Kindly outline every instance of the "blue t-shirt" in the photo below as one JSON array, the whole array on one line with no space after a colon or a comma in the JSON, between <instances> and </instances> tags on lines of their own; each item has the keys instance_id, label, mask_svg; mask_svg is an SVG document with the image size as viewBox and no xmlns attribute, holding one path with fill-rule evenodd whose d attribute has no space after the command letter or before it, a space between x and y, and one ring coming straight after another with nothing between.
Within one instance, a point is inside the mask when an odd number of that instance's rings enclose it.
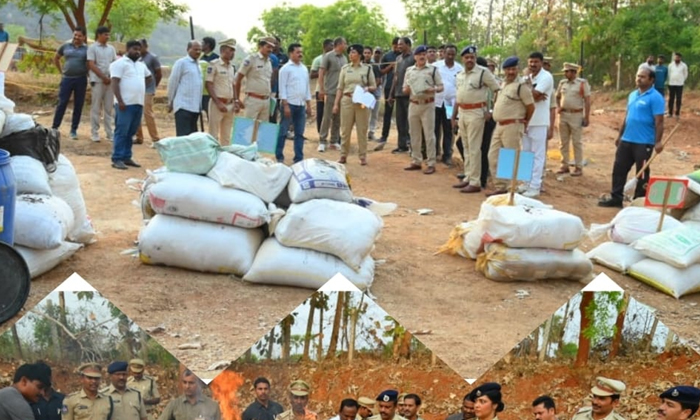
<instances>
[{"instance_id":1,"label":"blue t-shirt","mask_svg":"<svg viewBox=\"0 0 700 420\"><path fill-rule=\"evenodd\" d=\"M665 99L655 88L651 88L640 94L638 89L632 92L628 98L627 115L622 140L632 143L655 145L656 136L655 127L655 116L664 115L665 105Z\"/></svg>"},{"instance_id":2,"label":"blue t-shirt","mask_svg":"<svg viewBox=\"0 0 700 420\"><path fill-rule=\"evenodd\" d=\"M665 86L668 74L668 67L664 65L657 65L655 68L655 88L659 90L664 90L664 86Z\"/></svg>"},{"instance_id":3,"label":"blue t-shirt","mask_svg":"<svg viewBox=\"0 0 700 420\"><path fill-rule=\"evenodd\" d=\"M280 61L278 57L273 53L272 52L269 56L271 62L272 68L273 71L280 68ZM271 86L271 90L273 94L278 92L278 83L276 80L275 83Z\"/></svg>"}]
</instances>

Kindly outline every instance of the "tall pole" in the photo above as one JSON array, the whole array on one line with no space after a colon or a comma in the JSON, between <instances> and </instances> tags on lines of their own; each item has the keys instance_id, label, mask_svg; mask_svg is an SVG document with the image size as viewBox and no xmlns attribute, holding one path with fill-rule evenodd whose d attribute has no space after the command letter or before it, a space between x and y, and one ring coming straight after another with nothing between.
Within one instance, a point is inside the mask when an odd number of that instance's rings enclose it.
<instances>
[{"instance_id":1,"label":"tall pole","mask_svg":"<svg viewBox=\"0 0 700 420\"><path fill-rule=\"evenodd\" d=\"M191 36L191 40L195 39L193 20L192 16L189 17L190 32ZM206 131L204 129L203 115L202 112L205 110L200 110L199 121L200 119L200 131L202 132ZM199 63L196 64L199 66Z\"/></svg>"}]
</instances>

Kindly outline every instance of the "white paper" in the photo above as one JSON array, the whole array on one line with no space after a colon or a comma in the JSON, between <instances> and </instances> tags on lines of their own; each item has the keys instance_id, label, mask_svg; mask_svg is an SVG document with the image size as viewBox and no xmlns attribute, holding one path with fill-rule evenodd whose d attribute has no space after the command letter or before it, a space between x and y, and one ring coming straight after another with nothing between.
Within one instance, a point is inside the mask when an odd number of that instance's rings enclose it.
<instances>
[{"instance_id":1,"label":"white paper","mask_svg":"<svg viewBox=\"0 0 700 420\"><path fill-rule=\"evenodd\" d=\"M352 98L353 103L361 104L365 106L370 109L373 109L376 103L376 99L374 95L369 91L365 92L363 87L357 85L354 91Z\"/></svg>"}]
</instances>

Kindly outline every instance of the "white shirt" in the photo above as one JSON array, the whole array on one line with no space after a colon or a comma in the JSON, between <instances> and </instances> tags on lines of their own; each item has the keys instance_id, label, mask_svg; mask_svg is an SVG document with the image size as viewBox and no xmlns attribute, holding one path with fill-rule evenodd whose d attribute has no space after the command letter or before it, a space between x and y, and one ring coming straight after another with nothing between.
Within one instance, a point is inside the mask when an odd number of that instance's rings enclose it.
<instances>
[{"instance_id":1,"label":"white shirt","mask_svg":"<svg viewBox=\"0 0 700 420\"><path fill-rule=\"evenodd\" d=\"M111 77L120 79L119 87L122 99L125 105L144 105L146 84L145 79L152 74L143 62L139 61L134 61L125 56L110 65L110 73Z\"/></svg>"},{"instance_id":2,"label":"white shirt","mask_svg":"<svg viewBox=\"0 0 700 420\"><path fill-rule=\"evenodd\" d=\"M656 66L652 64L648 64L646 61L638 66L638 71L642 69L647 68L652 69L650 70L655 71L656 67Z\"/></svg>"},{"instance_id":3,"label":"white shirt","mask_svg":"<svg viewBox=\"0 0 700 420\"><path fill-rule=\"evenodd\" d=\"M169 104L172 104L173 112L183 109L190 112L197 113L201 112L201 105L203 90L203 79L198 61L193 59L189 55L177 60L173 66L168 83L168 98Z\"/></svg>"},{"instance_id":4,"label":"white shirt","mask_svg":"<svg viewBox=\"0 0 700 420\"><path fill-rule=\"evenodd\" d=\"M542 68L536 77L528 76L523 79L527 83L530 77L532 85L536 91L547 95L547 99L541 101L535 102L535 111L529 123L530 127L541 126L550 127L550 101L553 100L554 89L553 76L547 71Z\"/></svg>"},{"instance_id":5,"label":"white shirt","mask_svg":"<svg viewBox=\"0 0 700 420\"><path fill-rule=\"evenodd\" d=\"M443 82L444 90L435 94L435 107L442 107L448 105L453 106L456 98L456 75L463 70L463 66L455 61L451 68L446 65L444 60L440 60L432 64L437 67Z\"/></svg>"},{"instance_id":6,"label":"white shirt","mask_svg":"<svg viewBox=\"0 0 700 420\"><path fill-rule=\"evenodd\" d=\"M303 63L296 64L292 61L288 61L279 71L279 100L285 100L291 105L300 106L304 106L307 101L311 100L310 86L309 81L309 71Z\"/></svg>"},{"instance_id":7,"label":"white shirt","mask_svg":"<svg viewBox=\"0 0 700 420\"><path fill-rule=\"evenodd\" d=\"M688 76L688 69L686 64L681 61L678 65L674 61L668 65L668 81L669 86L683 86Z\"/></svg>"}]
</instances>

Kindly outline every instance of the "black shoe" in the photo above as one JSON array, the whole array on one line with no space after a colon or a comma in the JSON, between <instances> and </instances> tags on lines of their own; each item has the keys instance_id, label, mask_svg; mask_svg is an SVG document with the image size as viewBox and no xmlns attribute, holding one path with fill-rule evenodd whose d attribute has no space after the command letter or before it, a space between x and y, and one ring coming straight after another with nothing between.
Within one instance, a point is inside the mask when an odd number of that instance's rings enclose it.
<instances>
[{"instance_id":1,"label":"black shoe","mask_svg":"<svg viewBox=\"0 0 700 420\"><path fill-rule=\"evenodd\" d=\"M126 159L128 160L124 160L123 163L128 166L131 166L136 168L140 168L142 166L131 159Z\"/></svg>"},{"instance_id":2,"label":"black shoe","mask_svg":"<svg viewBox=\"0 0 700 420\"><path fill-rule=\"evenodd\" d=\"M386 141L380 141L374 149L374 151L379 151L383 150L386 144Z\"/></svg>"},{"instance_id":3,"label":"black shoe","mask_svg":"<svg viewBox=\"0 0 700 420\"><path fill-rule=\"evenodd\" d=\"M459 174L455 176L457 177L457 178L461 180L465 178L467 176L464 174Z\"/></svg>"},{"instance_id":4,"label":"black shoe","mask_svg":"<svg viewBox=\"0 0 700 420\"><path fill-rule=\"evenodd\" d=\"M405 153L409 151L409 149L407 148L400 148L400 147L395 149L390 153L394 154Z\"/></svg>"},{"instance_id":5,"label":"black shoe","mask_svg":"<svg viewBox=\"0 0 700 420\"><path fill-rule=\"evenodd\" d=\"M123 170L127 170L128 168L123 161L116 161L112 162L112 167L118 169Z\"/></svg>"},{"instance_id":6,"label":"black shoe","mask_svg":"<svg viewBox=\"0 0 700 420\"><path fill-rule=\"evenodd\" d=\"M621 199L609 198L605 199L601 199L598 203L598 206L602 207L615 208L621 208L623 207L623 203Z\"/></svg>"}]
</instances>

